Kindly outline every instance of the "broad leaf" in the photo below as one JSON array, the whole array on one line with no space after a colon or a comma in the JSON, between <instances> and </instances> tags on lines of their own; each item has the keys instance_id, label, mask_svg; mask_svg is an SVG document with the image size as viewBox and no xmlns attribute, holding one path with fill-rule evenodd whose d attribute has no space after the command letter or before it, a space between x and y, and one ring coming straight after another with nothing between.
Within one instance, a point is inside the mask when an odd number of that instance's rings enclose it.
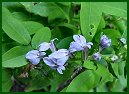
<instances>
[{"instance_id":1,"label":"broad leaf","mask_svg":"<svg viewBox=\"0 0 129 94\"><path fill-rule=\"evenodd\" d=\"M100 2L96 3L102 12L109 14L118 16L123 17L125 17L126 19L127 15L127 2Z\"/></svg>"},{"instance_id":2,"label":"broad leaf","mask_svg":"<svg viewBox=\"0 0 129 94\"><path fill-rule=\"evenodd\" d=\"M84 2L82 3L81 4L80 20L80 21L82 33L88 40L88 41L92 40L92 39L95 34L98 27L99 23L101 19L102 12L112 15L114 15L122 17L127 17L127 3L123 2Z\"/></svg>"},{"instance_id":3,"label":"broad leaf","mask_svg":"<svg viewBox=\"0 0 129 94\"><path fill-rule=\"evenodd\" d=\"M26 13L22 12L13 12L12 15L17 19L21 21L26 21L31 20L31 16L30 18L29 13L28 14L25 12Z\"/></svg>"},{"instance_id":4,"label":"broad leaf","mask_svg":"<svg viewBox=\"0 0 129 94\"><path fill-rule=\"evenodd\" d=\"M102 12L101 12L99 7L95 5L98 3L88 2L82 2L81 4L80 19L80 23L83 36L84 35L88 41L91 41L95 34L99 24L100 20L101 20Z\"/></svg>"},{"instance_id":5,"label":"broad leaf","mask_svg":"<svg viewBox=\"0 0 129 94\"><path fill-rule=\"evenodd\" d=\"M10 92L10 90L13 84L13 81L11 80L11 76L10 72L6 69L2 69L2 92Z\"/></svg>"},{"instance_id":6,"label":"broad leaf","mask_svg":"<svg viewBox=\"0 0 129 94\"><path fill-rule=\"evenodd\" d=\"M86 70L88 71L84 71L84 72L80 74L75 78L74 79L67 88L66 92L86 92L95 87L96 87L97 83L98 84L100 77L99 77L97 73L96 75L96 72L92 70Z\"/></svg>"},{"instance_id":7,"label":"broad leaf","mask_svg":"<svg viewBox=\"0 0 129 94\"><path fill-rule=\"evenodd\" d=\"M31 43L33 48L37 49L40 43L41 44L43 42L50 42L51 36L51 32L49 28L48 27L44 27L44 28L39 29L35 34L32 39L32 42Z\"/></svg>"},{"instance_id":8,"label":"broad leaf","mask_svg":"<svg viewBox=\"0 0 129 94\"><path fill-rule=\"evenodd\" d=\"M35 33L41 29L45 27L41 24L37 22L33 21L24 21L23 24L25 26L29 33L31 35Z\"/></svg>"},{"instance_id":9,"label":"broad leaf","mask_svg":"<svg viewBox=\"0 0 129 94\"><path fill-rule=\"evenodd\" d=\"M68 49L70 45L70 44L73 40L73 38L71 37L67 37L63 39L57 44L57 48L59 49L64 48Z\"/></svg>"},{"instance_id":10,"label":"broad leaf","mask_svg":"<svg viewBox=\"0 0 129 94\"><path fill-rule=\"evenodd\" d=\"M69 17L67 13L59 6L55 3L51 2L52 3L42 2L35 5L31 2L20 2L28 11L37 15L39 15L45 17L50 17L51 19L59 17L57 18L66 18L69 22Z\"/></svg>"},{"instance_id":11,"label":"broad leaf","mask_svg":"<svg viewBox=\"0 0 129 94\"><path fill-rule=\"evenodd\" d=\"M99 84L105 83L109 81L113 81L113 77L111 73L109 72L107 68L99 64L97 64L97 68L98 67L96 71L97 74L101 77L102 77L102 78Z\"/></svg>"},{"instance_id":12,"label":"broad leaf","mask_svg":"<svg viewBox=\"0 0 129 94\"><path fill-rule=\"evenodd\" d=\"M14 18L11 14L6 8L2 7L2 28L9 37L18 42L25 45L29 44L29 43L31 39L29 34L27 30L22 24L21 22Z\"/></svg>"},{"instance_id":13,"label":"broad leaf","mask_svg":"<svg viewBox=\"0 0 129 94\"><path fill-rule=\"evenodd\" d=\"M88 69L92 69L95 70L96 68L96 67L92 61L88 60L85 61L83 66Z\"/></svg>"},{"instance_id":14,"label":"broad leaf","mask_svg":"<svg viewBox=\"0 0 129 94\"><path fill-rule=\"evenodd\" d=\"M2 56L2 67L7 67L11 68L16 67L20 67L25 65L28 64L27 60L25 59L25 55L28 51L32 49L31 47L25 46L17 46L13 48L8 51L4 54Z\"/></svg>"},{"instance_id":15,"label":"broad leaf","mask_svg":"<svg viewBox=\"0 0 129 94\"><path fill-rule=\"evenodd\" d=\"M96 89L97 92L108 92L108 89L105 83L98 85Z\"/></svg>"}]
</instances>

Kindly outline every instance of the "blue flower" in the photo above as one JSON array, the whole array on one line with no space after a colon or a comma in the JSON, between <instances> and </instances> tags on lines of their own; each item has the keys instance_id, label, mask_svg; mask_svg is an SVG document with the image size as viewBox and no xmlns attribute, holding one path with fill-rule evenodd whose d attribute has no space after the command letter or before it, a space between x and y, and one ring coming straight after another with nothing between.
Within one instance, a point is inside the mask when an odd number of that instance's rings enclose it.
<instances>
[{"instance_id":1,"label":"blue flower","mask_svg":"<svg viewBox=\"0 0 129 94\"><path fill-rule=\"evenodd\" d=\"M46 65L50 66L52 69L56 70L61 74L63 74L62 70L65 70L65 67L64 66L66 62L69 58L69 51L66 49L61 49L57 51L56 51L48 56L49 57L44 57L43 60L44 61Z\"/></svg>"},{"instance_id":2,"label":"blue flower","mask_svg":"<svg viewBox=\"0 0 129 94\"><path fill-rule=\"evenodd\" d=\"M54 39L53 39L49 42L51 43L44 42L39 45L39 51L45 51L49 49L49 47L51 51L54 52L56 51L56 46L55 48L54 41L59 39L56 38Z\"/></svg>"},{"instance_id":3,"label":"blue flower","mask_svg":"<svg viewBox=\"0 0 129 94\"><path fill-rule=\"evenodd\" d=\"M38 50L41 51L45 51L49 49L50 47L50 43L44 42L40 44Z\"/></svg>"},{"instance_id":4,"label":"blue flower","mask_svg":"<svg viewBox=\"0 0 129 94\"><path fill-rule=\"evenodd\" d=\"M94 60L98 60L97 61L101 60L101 56L99 52L95 53L93 56Z\"/></svg>"},{"instance_id":5,"label":"blue flower","mask_svg":"<svg viewBox=\"0 0 129 94\"><path fill-rule=\"evenodd\" d=\"M56 48L54 44L54 40L59 40L56 38L54 39L52 39L50 43L44 42L39 45L38 50L33 50L28 52L25 57L27 58L25 59L28 59L32 64L36 65L40 62L41 58L45 57L43 56L47 54L44 52L50 48L51 51L54 52L56 51Z\"/></svg>"},{"instance_id":6,"label":"blue flower","mask_svg":"<svg viewBox=\"0 0 129 94\"><path fill-rule=\"evenodd\" d=\"M50 45L50 49L53 53L54 51L55 53L56 49L54 42L54 41L59 39L55 38L51 40Z\"/></svg>"},{"instance_id":7,"label":"blue flower","mask_svg":"<svg viewBox=\"0 0 129 94\"><path fill-rule=\"evenodd\" d=\"M32 50L28 52L25 57L27 58L25 59L28 59L33 65L37 65L40 61L43 56L47 54L45 52L41 52L37 50Z\"/></svg>"},{"instance_id":8,"label":"blue flower","mask_svg":"<svg viewBox=\"0 0 129 94\"><path fill-rule=\"evenodd\" d=\"M93 44L94 43L90 42L86 43L86 41L85 37L84 37L81 35L73 35L73 37L74 41L70 43L70 47L69 48L70 52L81 51L82 50L86 50L90 49Z\"/></svg>"},{"instance_id":9,"label":"blue flower","mask_svg":"<svg viewBox=\"0 0 129 94\"><path fill-rule=\"evenodd\" d=\"M101 49L103 49L109 47L111 44L111 39L109 39L106 35L102 35L100 41L100 45Z\"/></svg>"}]
</instances>

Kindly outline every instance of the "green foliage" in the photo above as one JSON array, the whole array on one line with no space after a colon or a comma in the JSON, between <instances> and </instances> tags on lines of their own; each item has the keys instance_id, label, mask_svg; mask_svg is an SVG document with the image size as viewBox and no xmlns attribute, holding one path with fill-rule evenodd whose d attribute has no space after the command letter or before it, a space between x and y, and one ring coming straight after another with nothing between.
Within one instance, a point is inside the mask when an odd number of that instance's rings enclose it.
<instances>
[{"instance_id":1,"label":"green foliage","mask_svg":"<svg viewBox=\"0 0 129 94\"><path fill-rule=\"evenodd\" d=\"M8 70L3 68L2 71L2 92L9 92L13 84L12 80L11 79L11 74Z\"/></svg>"},{"instance_id":2,"label":"green foliage","mask_svg":"<svg viewBox=\"0 0 129 94\"><path fill-rule=\"evenodd\" d=\"M2 2L2 92L18 91L20 85L24 88L23 92L86 92L122 92L127 91L127 63L126 65L127 57L127 44L123 44L119 39L123 38L127 39L127 2ZM43 59L41 59L40 63L36 65L32 65L25 57L26 53L32 50L38 49L38 47L42 42L46 42L50 43L51 39L58 38L54 42L57 50L62 49L69 49L70 44L73 40L73 35L82 34L86 38L86 42L92 41L93 45L87 53L87 60L82 60L83 55L81 50L74 53L70 54L68 61L64 65L66 69L64 70L62 75L55 70L51 68L44 63ZM99 51L100 38L104 33L111 41L111 46L104 49L100 52L101 56L101 60L99 61L94 60L93 54ZM52 53L49 49L44 57L46 57ZM116 60L112 60L113 55L119 56Z\"/></svg>"},{"instance_id":3,"label":"green foliage","mask_svg":"<svg viewBox=\"0 0 129 94\"><path fill-rule=\"evenodd\" d=\"M41 29L45 27L41 24L37 22L33 21L24 21L23 24L27 29L30 35L34 34ZM43 32L43 31L42 30L42 32Z\"/></svg>"},{"instance_id":4,"label":"green foliage","mask_svg":"<svg viewBox=\"0 0 129 94\"><path fill-rule=\"evenodd\" d=\"M80 74L71 82L66 91L67 92L72 92L70 91L75 92L86 92L95 87L99 81L99 77L95 71L92 70L88 70Z\"/></svg>"},{"instance_id":5,"label":"green foliage","mask_svg":"<svg viewBox=\"0 0 129 94\"><path fill-rule=\"evenodd\" d=\"M36 48L34 49L38 48L39 44L41 44L43 42L49 42L51 38L51 32L49 28L47 27L43 27L45 28L38 29L36 33L35 34L32 39L32 43L31 43L33 48ZM42 36L41 37L41 35L42 35Z\"/></svg>"},{"instance_id":6,"label":"green foliage","mask_svg":"<svg viewBox=\"0 0 129 94\"><path fill-rule=\"evenodd\" d=\"M94 2L84 2L82 3L81 4L80 20L80 22L83 36L84 35L87 39L88 37L88 41L92 40L92 39L95 34L99 24L102 14L102 12L113 15L116 15L122 17L127 17L127 3L121 2L123 3L115 2L98 2L100 3Z\"/></svg>"},{"instance_id":7,"label":"green foliage","mask_svg":"<svg viewBox=\"0 0 129 94\"><path fill-rule=\"evenodd\" d=\"M13 48L8 51L2 55L2 67L7 67L11 68L16 67L20 67L26 65L28 63L26 59L25 60L25 55L28 51L32 49L31 47L25 46L17 46Z\"/></svg>"},{"instance_id":8,"label":"green foliage","mask_svg":"<svg viewBox=\"0 0 129 94\"><path fill-rule=\"evenodd\" d=\"M20 21L14 18L13 17L9 11L5 8L3 6L2 11L2 28L9 37L18 42L25 45L29 44L29 43L31 39L29 34L27 30L22 24Z\"/></svg>"}]
</instances>

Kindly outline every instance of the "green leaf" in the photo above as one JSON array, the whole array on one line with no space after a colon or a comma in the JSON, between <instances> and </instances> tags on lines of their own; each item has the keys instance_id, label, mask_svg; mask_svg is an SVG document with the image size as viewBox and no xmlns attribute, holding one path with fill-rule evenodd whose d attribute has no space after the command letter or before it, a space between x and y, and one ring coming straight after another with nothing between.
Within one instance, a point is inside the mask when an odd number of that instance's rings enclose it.
<instances>
[{"instance_id":1,"label":"green leaf","mask_svg":"<svg viewBox=\"0 0 129 94\"><path fill-rule=\"evenodd\" d=\"M117 80L116 78L111 89L111 91L116 92L123 92L124 88L128 87L127 86L127 77L124 72L127 72L124 70L125 66L125 61L117 61L119 62L115 62L115 64L112 64L113 71L115 72L118 78Z\"/></svg>"},{"instance_id":2,"label":"green leaf","mask_svg":"<svg viewBox=\"0 0 129 94\"><path fill-rule=\"evenodd\" d=\"M70 44L73 40L73 38L71 37L67 37L63 39L57 44L57 48L59 49L64 48L68 49L70 45Z\"/></svg>"},{"instance_id":3,"label":"green leaf","mask_svg":"<svg viewBox=\"0 0 129 94\"><path fill-rule=\"evenodd\" d=\"M20 6L22 5L17 2L2 2L2 7L6 7L6 8L10 10L8 11L14 12L15 11L19 11L23 10L22 6Z\"/></svg>"},{"instance_id":4,"label":"green leaf","mask_svg":"<svg viewBox=\"0 0 129 94\"><path fill-rule=\"evenodd\" d=\"M45 27L41 24L37 22L33 21L24 21L23 24L25 26L29 33L31 35L35 33L41 29Z\"/></svg>"},{"instance_id":5,"label":"green leaf","mask_svg":"<svg viewBox=\"0 0 129 94\"><path fill-rule=\"evenodd\" d=\"M32 3L34 2L18 2L21 4L25 7L27 11L32 12L34 4Z\"/></svg>"},{"instance_id":6,"label":"green leaf","mask_svg":"<svg viewBox=\"0 0 129 94\"><path fill-rule=\"evenodd\" d=\"M10 90L13 84L13 81L11 80L11 76L10 72L6 69L2 69L2 92L10 92Z\"/></svg>"},{"instance_id":7,"label":"green leaf","mask_svg":"<svg viewBox=\"0 0 129 94\"><path fill-rule=\"evenodd\" d=\"M42 2L35 5L31 2L20 2L28 11L37 15L41 15L39 16L54 18L52 17L57 18L57 17L62 18L66 18L69 22L69 17L67 13L59 6L55 3L53 2L49 3L51 2L47 3L49 2Z\"/></svg>"},{"instance_id":8,"label":"green leaf","mask_svg":"<svg viewBox=\"0 0 129 94\"><path fill-rule=\"evenodd\" d=\"M4 54L2 56L2 67L9 67L7 68L20 67L26 65L28 63L26 59L25 60L25 55L28 51L32 49L31 47L27 46L17 46L13 48L8 51Z\"/></svg>"},{"instance_id":9,"label":"green leaf","mask_svg":"<svg viewBox=\"0 0 129 94\"><path fill-rule=\"evenodd\" d=\"M20 43L25 45L29 44L29 43L31 39L29 34L27 30L22 24L22 23L13 17L12 15L6 8L2 7L2 28L7 35L14 40Z\"/></svg>"},{"instance_id":10,"label":"green leaf","mask_svg":"<svg viewBox=\"0 0 129 94\"><path fill-rule=\"evenodd\" d=\"M92 61L88 60L85 61L83 66L88 69L92 69L95 70L96 68L96 67Z\"/></svg>"},{"instance_id":11,"label":"green leaf","mask_svg":"<svg viewBox=\"0 0 129 94\"><path fill-rule=\"evenodd\" d=\"M77 27L71 24L67 23L60 23L56 26L65 27L66 27L70 29L77 30Z\"/></svg>"},{"instance_id":12,"label":"green leaf","mask_svg":"<svg viewBox=\"0 0 129 94\"><path fill-rule=\"evenodd\" d=\"M112 69L113 67L114 72L117 77L119 76L118 69L118 62L114 62L116 63L111 63Z\"/></svg>"},{"instance_id":13,"label":"green leaf","mask_svg":"<svg viewBox=\"0 0 129 94\"><path fill-rule=\"evenodd\" d=\"M127 89L127 78L126 78L123 76L119 76L117 80L116 78L111 89L112 92L123 92L126 87Z\"/></svg>"},{"instance_id":14,"label":"green leaf","mask_svg":"<svg viewBox=\"0 0 129 94\"><path fill-rule=\"evenodd\" d=\"M96 86L98 83L100 78L96 73L96 72L92 70L88 70L86 71L85 71L77 76L77 77L73 79L73 80L67 88L66 92L86 92L95 87L96 87Z\"/></svg>"},{"instance_id":15,"label":"green leaf","mask_svg":"<svg viewBox=\"0 0 129 94\"><path fill-rule=\"evenodd\" d=\"M96 72L101 78L102 76L102 78L99 84L105 83L109 81L113 81L113 77L111 73L109 72L107 68L99 64L97 64L98 70L97 68Z\"/></svg>"},{"instance_id":16,"label":"green leaf","mask_svg":"<svg viewBox=\"0 0 129 94\"><path fill-rule=\"evenodd\" d=\"M105 59L102 58L99 62L98 60L97 63L101 64L103 66L107 67L108 65Z\"/></svg>"},{"instance_id":17,"label":"green leaf","mask_svg":"<svg viewBox=\"0 0 129 94\"><path fill-rule=\"evenodd\" d=\"M109 14L118 16L123 17L125 17L126 19L127 15L127 2L100 2L96 3L102 12Z\"/></svg>"},{"instance_id":18,"label":"green leaf","mask_svg":"<svg viewBox=\"0 0 129 94\"><path fill-rule=\"evenodd\" d=\"M31 20L31 16L30 18L29 13L27 14L23 12L13 12L12 15L17 19L21 21L26 21Z\"/></svg>"},{"instance_id":19,"label":"green leaf","mask_svg":"<svg viewBox=\"0 0 129 94\"><path fill-rule=\"evenodd\" d=\"M80 21L82 33L87 39L89 41L91 41L96 32L97 29L100 21L101 19L102 12L109 14L123 17L127 17L127 3L125 2L82 2L81 5L80 17Z\"/></svg>"},{"instance_id":20,"label":"green leaf","mask_svg":"<svg viewBox=\"0 0 129 94\"><path fill-rule=\"evenodd\" d=\"M103 15L98 26L97 31L101 30L101 29L105 28L106 23L105 22Z\"/></svg>"},{"instance_id":21,"label":"green leaf","mask_svg":"<svg viewBox=\"0 0 129 94\"><path fill-rule=\"evenodd\" d=\"M82 2L81 5L80 17L80 21L82 33L86 38L88 41L91 41L95 34L97 29L102 16L102 11L101 13L99 6L98 8L97 3L89 2Z\"/></svg>"},{"instance_id":22,"label":"green leaf","mask_svg":"<svg viewBox=\"0 0 129 94\"><path fill-rule=\"evenodd\" d=\"M37 49L37 48L39 45L40 44L43 42L49 42L51 38L51 32L49 28L48 27L44 27L44 28L39 29L35 34L32 39L32 42L31 43L33 48Z\"/></svg>"},{"instance_id":23,"label":"green leaf","mask_svg":"<svg viewBox=\"0 0 129 94\"><path fill-rule=\"evenodd\" d=\"M122 37L126 39L127 41L127 27L122 36Z\"/></svg>"},{"instance_id":24,"label":"green leaf","mask_svg":"<svg viewBox=\"0 0 129 94\"><path fill-rule=\"evenodd\" d=\"M127 29L127 25L126 25L124 20L120 19L120 17L113 16L113 19L116 21L113 21L113 22L120 32L122 36L123 34L126 30Z\"/></svg>"},{"instance_id":25,"label":"green leaf","mask_svg":"<svg viewBox=\"0 0 129 94\"><path fill-rule=\"evenodd\" d=\"M96 89L97 92L108 92L108 89L105 83L98 85Z\"/></svg>"},{"instance_id":26,"label":"green leaf","mask_svg":"<svg viewBox=\"0 0 129 94\"><path fill-rule=\"evenodd\" d=\"M118 62L118 71L119 75L124 75L124 73L125 61L120 61L122 62Z\"/></svg>"}]
</instances>

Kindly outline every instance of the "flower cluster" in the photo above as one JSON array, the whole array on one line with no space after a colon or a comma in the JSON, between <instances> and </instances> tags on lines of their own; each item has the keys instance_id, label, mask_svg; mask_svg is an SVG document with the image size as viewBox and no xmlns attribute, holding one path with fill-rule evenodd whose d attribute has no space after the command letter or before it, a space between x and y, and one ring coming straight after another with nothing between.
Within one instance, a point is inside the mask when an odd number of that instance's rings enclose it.
<instances>
[{"instance_id":1,"label":"flower cluster","mask_svg":"<svg viewBox=\"0 0 129 94\"><path fill-rule=\"evenodd\" d=\"M85 37L84 37L81 35L73 35L73 37L74 41L70 43L70 46L68 50L66 49L60 49L56 51L56 46L55 48L54 41L56 39L51 40L51 42L50 43L44 42L39 45L38 50L32 50L27 53L25 57L34 65L36 65L40 62L41 58L47 66L48 65L51 68L58 71L61 74L63 74L62 70L65 70L65 64L69 58L71 54L72 54L77 51L86 51L91 48L91 46L94 44L91 42L86 43L86 41ZM44 52L48 50L49 49L53 52L50 55L46 56L46 52Z\"/></svg>"},{"instance_id":2,"label":"flower cluster","mask_svg":"<svg viewBox=\"0 0 129 94\"><path fill-rule=\"evenodd\" d=\"M93 56L94 60L98 60L97 61L101 60L101 57L100 52L104 49L110 46L111 44L111 39L109 39L106 35L102 35L100 39L99 50L99 52L95 53Z\"/></svg>"},{"instance_id":3,"label":"flower cluster","mask_svg":"<svg viewBox=\"0 0 129 94\"><path fill-rule=\"evenodd\" d=\"M37 50L32 50L27 53L25 57L34 65L40 64L39 63L41 59L42 59L46 65L47 65L51 68L58 71L61 75L62 74L64 73L61 71L65 70L65 64L70 57L74 53L78 51L81 51L87 53L88 49L92 49L91 48L93 44L92 42L86 42L86 40L84 36L80 35L73 35L74 42L73 40L70 44L70 45L69 49L60 49L56 50L56 48L54 44L54 40L59 40L56 38L50 41L50 43L44 42L40 44ZM111 39L110 39L105 35L103 35L100 40L100 45L99 45L101 49L103 49L110 46L111 44ZM93 55L94 60L100 60L101 58L100 52L98 52ZM50 49L52 53L51 54L47 56L45 51L49 50Z\"/></svg>"}]
</instances>

